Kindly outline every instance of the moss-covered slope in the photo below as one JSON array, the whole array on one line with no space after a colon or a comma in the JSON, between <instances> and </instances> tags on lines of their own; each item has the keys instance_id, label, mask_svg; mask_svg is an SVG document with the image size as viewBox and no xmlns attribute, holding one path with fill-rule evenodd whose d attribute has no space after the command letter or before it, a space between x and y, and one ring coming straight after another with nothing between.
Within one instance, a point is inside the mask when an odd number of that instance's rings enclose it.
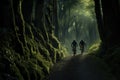
<instances>
[{"instance_id":1,"label":"moss-covered slope","mask_svg":"<svg viewBox=\"0 0 120 80\"><path fill-rule=\"evenodd\" d=\"M0 63L0 80L9 80L7 79L14 80L41 80L45 79L46 80L48 75L49 75L49 71L52 65L64 57L63 51L64 53L64 51L56 37L54 35L52 26L51 19L50 15L47 15L47 11L44 10L46 5L44 5L45 3L45 1L41 0L16 0L18 1L12 0L2 0L0 4L1 13L0 18ZM49 5L49 2L46 4ZM48 9L49 11L49 6Z\"/></svg>"}]
</instances>

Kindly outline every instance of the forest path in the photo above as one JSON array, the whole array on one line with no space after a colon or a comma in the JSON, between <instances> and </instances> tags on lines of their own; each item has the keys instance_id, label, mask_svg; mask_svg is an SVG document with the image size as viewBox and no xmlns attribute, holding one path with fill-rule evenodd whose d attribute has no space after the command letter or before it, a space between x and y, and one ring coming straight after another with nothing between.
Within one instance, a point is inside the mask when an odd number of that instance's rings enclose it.
<instances>
[{"instance_id":1,"label":"forest path","mask_svg":"<svg viewBox=\"0 0 120 80\"><path fill-rule=\"evenodd\" d=\"M114 75L110 74L110 71L108 67L103 61L93 56L87 55L82 55L84 56L78 55L74 56L73 56L65 58L64 60L56 64L53 68L50 75L50 79L48 80L117 80L112 76Z\"/></svg>"}]
</instances>

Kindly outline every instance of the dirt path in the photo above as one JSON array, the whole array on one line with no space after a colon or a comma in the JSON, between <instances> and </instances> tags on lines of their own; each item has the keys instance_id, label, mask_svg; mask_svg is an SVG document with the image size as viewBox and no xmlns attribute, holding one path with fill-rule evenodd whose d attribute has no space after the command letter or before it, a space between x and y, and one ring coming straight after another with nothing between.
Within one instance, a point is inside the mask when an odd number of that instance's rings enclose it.
<instances>
[{"instance_id":1,"label":"dirt path","mask_svg":"<svg viewBox=\"0 0 120 80\"><path fill-rule=\"evenodd\" d=\"M92 56L82 56L78 55L74 57L69 57L59 63L54 66L52 71L51 72L50 80L117 80L112 76L114 75L110 74L108 66L100 60Z\"/></svg>"}]
</instances>

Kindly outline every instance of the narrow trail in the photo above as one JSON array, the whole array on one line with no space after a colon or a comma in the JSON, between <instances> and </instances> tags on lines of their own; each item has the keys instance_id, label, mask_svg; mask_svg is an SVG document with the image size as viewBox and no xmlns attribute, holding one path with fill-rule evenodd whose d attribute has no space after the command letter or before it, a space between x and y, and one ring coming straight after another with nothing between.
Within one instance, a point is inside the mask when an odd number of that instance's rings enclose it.
<instances>
[{"instance_id":1,"label":"narrow trail","mask_svg":"<svg viewBox=\"0 0 120 80\"><path fill-rule=\"evenodd\" d=\"M108 66L106 66L106 65L102 60L95 58L97 57L91 56L86 56L76 55L78 56L73 56L65 58L64 60L56 64L53 68L51 72L50 79L48 80L116 80L110 72Z\"/></svg>"}]
</instances>

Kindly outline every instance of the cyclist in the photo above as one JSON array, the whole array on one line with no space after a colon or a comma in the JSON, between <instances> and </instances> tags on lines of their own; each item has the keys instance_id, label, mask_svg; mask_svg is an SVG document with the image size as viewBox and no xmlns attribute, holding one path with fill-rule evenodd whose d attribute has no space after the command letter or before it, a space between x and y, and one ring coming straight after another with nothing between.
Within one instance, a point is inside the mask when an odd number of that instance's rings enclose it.
<instances>
[{"instance_id":1,"label":"cyclist","mask_svg":"<svg viewBox=\"0 0 120 80\"><path fill-rule=\"evenodd\" d=\"M76 53L76 47L78 46L76 41L74 39L72 43L71 44L71 45L73 52L74 57Z\"/></svg>"},{"instance_id":2,"label":"cyclist","mask_svg":"<svg viewBox=\"0 0 120 80\"><path fill-rule=\"evenodd\" d=\"M79 44L81 52L82 55L84 51L84 49L85 43L82 39Z\"/></svg>"}]
</instances>

